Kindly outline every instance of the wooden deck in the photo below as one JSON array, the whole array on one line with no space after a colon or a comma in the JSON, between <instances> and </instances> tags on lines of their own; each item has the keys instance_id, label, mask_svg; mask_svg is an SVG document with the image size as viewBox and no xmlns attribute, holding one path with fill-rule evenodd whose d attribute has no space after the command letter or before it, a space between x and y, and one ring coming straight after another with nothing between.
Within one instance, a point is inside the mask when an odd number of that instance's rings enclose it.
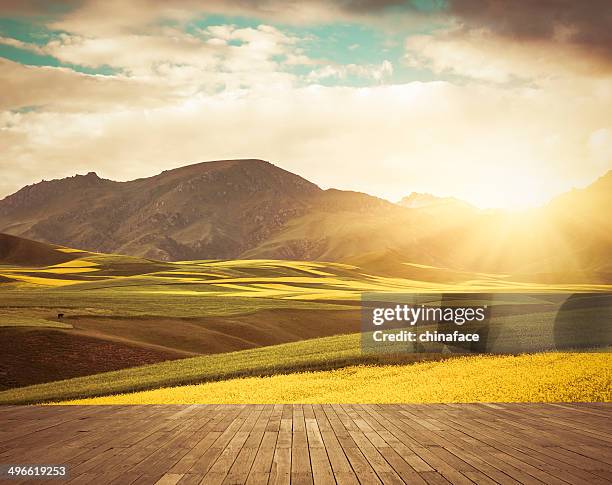
<instances>
[{"instance_id":1,"label":"wooden deck","mask_svg":"<svg viewBox=\"0 0 612 485\"><path fill-rule=\"evenodd\" d=\"M467 483L490 484L496 483L599 484L612 483L612 404L457 404L423 405L406 404L402 405L252 405L0 407L0 464L68 464L70 483L104 484L108 483L183 484L245 483L252 484L279 483L363 484L386 483L428 484Z\"/></svg>"}]
</instances>

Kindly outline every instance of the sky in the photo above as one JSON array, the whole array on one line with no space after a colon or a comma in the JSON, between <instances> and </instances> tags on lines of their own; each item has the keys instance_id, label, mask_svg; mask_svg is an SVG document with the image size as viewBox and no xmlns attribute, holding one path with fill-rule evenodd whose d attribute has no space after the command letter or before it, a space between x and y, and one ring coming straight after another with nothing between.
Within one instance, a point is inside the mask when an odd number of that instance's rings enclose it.
<instances>
[{"instance_id":1,"label":"sky","mask_svg":"<svg viewBox=\"0 0 612 485\"><path fill-rule=\"evenodd\" d=\"M129 180L200 161L241 158L262 158L322 186L361 191L396 202L413 191L460 198L480 207L520 208L537 206L572 188L586 186L612 168L612 9L608 1L533 0L206 0L59 0L3 0L0 4L0 199L27 184L94 171L106 179Z\"/></svg>"}]
</instances>

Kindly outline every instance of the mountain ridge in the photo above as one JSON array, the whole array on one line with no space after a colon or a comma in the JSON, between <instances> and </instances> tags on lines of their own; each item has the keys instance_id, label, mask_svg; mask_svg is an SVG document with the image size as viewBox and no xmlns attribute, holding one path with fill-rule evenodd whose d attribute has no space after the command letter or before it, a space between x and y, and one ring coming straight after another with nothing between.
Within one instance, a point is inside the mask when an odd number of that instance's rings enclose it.
<instances>
[{"instance_id":1,"label":"mountain ridge","mask_svg":"<svg viewBox=\"0 0 612 485\"><path fill-rule=\"evenodd\" d=\"M360 261L374 271L377 267L403 275L406 271L405 262L452 268L458 271L532 273L599 271L610 267L610 223L605 216L612 205L612 170L587 188L573 190L554 199L544 207L510 215L500 211L481 211L462 201L420 194L412 197L412 207L405 207L364 193L331 189L324 190L308 180L263 160L241 159L197 163L165 171L153 176L122 182L100 178L95 172L26 186L0 201L0 231L38 241L100 252L117 253L166 261L174 260L258 258L339 261Z\"/></svg>"}]
</instances>

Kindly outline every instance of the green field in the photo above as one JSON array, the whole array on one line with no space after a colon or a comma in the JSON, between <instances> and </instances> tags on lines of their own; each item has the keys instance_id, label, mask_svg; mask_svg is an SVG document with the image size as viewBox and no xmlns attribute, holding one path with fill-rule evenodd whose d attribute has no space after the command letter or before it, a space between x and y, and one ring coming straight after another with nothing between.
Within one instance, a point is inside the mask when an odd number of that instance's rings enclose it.
<instances>
[{"instance_id":1,"label":"green field","mask_svg":"<svg viewBox=\"0 0 612 485\"><path fill-rule=\"evenodd\" d=\"M184 384L215 381L241 376L260 376L304 370L331 369L354 364L365 363L411 362L425 358L417 355L397 356L369 356L361 353L359 334L351 334L309 340L236 352L231 352L179 360L67 380L54 382L0 392L0 404L19 403L32 403L73 399L94 396L123 393L138 390L153 389ZM425 359L439 359L439 356L426 356Z\"/></svg>"},{"instance_id":2,"label":"green field","mask_svg":"<svg viewBox=\"0 0 612 485\"><path fill-rule=\"evenodd\" d=\"M73 327L70 324L51 317L50 313L42 309L30 308L25 312L20 308L9 308L5 307L0 309L0 328L17 327L57 328L61 328L68 329Z\"/></svg>"},{"instance_id":3,"label":"green field","mask_svg":"<svg viewBox=\"0 0 612 485\"><path fill-rule=\"evenodd\" d=\"M33 372L0 386L0 403L30 403L78 399L250 376L265 376L303 371L327 370L355 365L409 364L422 359L440 360L441 354L369 355L362 353L358 333L360 324L359 302L362 292L399 293L510 292L522 293L591 292L609 291L611 286L580 284L548 285L518 282L504 275L462 273L462 283L445 284L438 282L449 276L444 268L426 267L433 281L391 277L367 273L356 266L334 263L262 260L194 261L169 263L122 256L80 252L59 248L70 260L46 266L0 265L0 336L4 350L1 363L17 375L25 369ZM532 328L545 327L553 315L540 309L527 319ZM523 318L500 319L499 327L521 329ZM58 320L57 313L65 313L65 318Z\"/></svg>"},{"instance_id":4,"label":"green field","mask_svg":"<svg viewBox=\"0 0 612 485\"><path fill-rule=\"evenodd\" d=\"M108 311L129 315L138 314L185 316L198 315L203 309L176 304L181 299L194 305L194 297L204 298L205 310L220 314L243 312L246 306L279 305L293 305L294 301L323 303L327 300L358 300L362 292L390 292L394 293L484 291L555 292L604 291L611 289L609 285L593 284L544 284L516 282L507 275L464 274L463 283L444 284L435 282L382 276L364 273L359 267L336 263L266 260L198 261L171 263L164 263L123 256L93 254L63 263L40 268L0 265L0 275L3 279L1 303L5 304L9 298L18 306L28 306L35 298L45 305L65 302L65 308L82 308L101 309L110 299L114 303ZM450 271L441 268L431 268L436 280ZM154 306L143 306L144 301Z\"/></svg>"}]
</instances>

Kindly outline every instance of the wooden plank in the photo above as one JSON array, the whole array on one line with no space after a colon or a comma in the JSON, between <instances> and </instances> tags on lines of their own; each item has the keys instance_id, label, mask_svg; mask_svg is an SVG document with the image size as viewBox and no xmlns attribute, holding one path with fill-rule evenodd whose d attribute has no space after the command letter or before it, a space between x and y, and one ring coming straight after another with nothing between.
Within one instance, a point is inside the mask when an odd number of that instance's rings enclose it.
<instances>
[{"instance_id":1,"label":"wooden plank","mask_svg":"<svg viewBox=\"0 0 612 485\"><path fill-rule=\"evenodd\" d=\"M181 474L171 474L167 473L162 476L155 484L156 485L175 485L182 479L183 475Z\"/></svg>"},{"instance_id":2,"label":"wooden plank","mask_svg":"<svg viewBox=\"0 0 612 485\"><path fill-rule=\"evenodd\" d=\"M283 405L281 412L281 417L279 425L279 430L270 471L269 484L276 484L281 485L289 484L291 479L292 453L293 427L292 405Z\"/></svg>"},{"instance_id":3,"label":"wooden plank","mask_svg":"<svg viewBox=\"0 0 612 485\"><path fill-rule=\"evenodd\" d=\"M225 424L225 429L206 451L195 461L189 471L193 473L206 475L216 461L221 455L237 433L246 419L255 409L252 408L239 407L237 415L232 415L220 422ZM222 426L216 426L212 428L217 430ZM245 435L243 434L241 438Z\"/></svg>"},{"instance_id":4,"label":"wooden plank","mask_svg":"<svg viewBox=\"0 0 612 485\"><path fill-rule=\"evenodd\" d=\"M258 449L248 476L247 483L262 483L263 479L267 482L271 469L278 436L278 431L265 431L260 445Z\"/></svg>"},{"instance_id":5,"label":"wooden plank","mask_svg":"<svg viewBox=\"0 0 612 485\"><path fill-rule=\"evenodd\" d=\"M327 452L315 413L315 410L312 405L305 408L305 424L312 469L313 481L316 484L327 484L336 482L334 476Z\"/></svg>"},{"instance_id":6,"label":"wooden plank","mask_svg":"<svg viewBox=\"0 0 612 485\"><path fill-rule=\"evenodd\" d=\"M612 405L603 403L569 404L524 404L485 403L481 404L317 405L62 406L58 407L18 406L0 408L0 417L4 431L0 431L0 461L7 463L66 463L69 467L71 483L156 483L168 485L206 483L290 484L303 483L400 483L429 484L467 483L514 485L518 483L577 484L606 484L612 482L612 444L609 423L612 416Z\"/></svg>"},{"instance_id":7,"label":"wooden plank","mask_svg":"<svg viewBox=\"0 0 612 485\"><path fill-rule=\"evenodd\" d=\"M280 485L285 485L291 482L292 447L278 447L277 444L274 454L269 479L269 484Z\"/></svg>"},{"instance_id":8,"label":"wooden plank","mask_svg":"<svg viewBox=\"0 0 612 485\"><path fill-rule=\"evenodd\" d=\"M272 412L272 406L266 406L259 415L248 437L237 456L227 476L224 481L226 483L246 483L254 461L262 442L266 428Z\"/></svg>"},{"instance_id":9,"label":"wooden plank","mask_svg":"<svg viewBox=\"0 0 612 485\"><path fill-rule=\"evenodd\" d=\"M310 456L310 451L308 447L308 441L303 407L300 405L292 405L292 437L291 460L291 483L308 484L313 483Z\"/></svg>"}]
</instances>

